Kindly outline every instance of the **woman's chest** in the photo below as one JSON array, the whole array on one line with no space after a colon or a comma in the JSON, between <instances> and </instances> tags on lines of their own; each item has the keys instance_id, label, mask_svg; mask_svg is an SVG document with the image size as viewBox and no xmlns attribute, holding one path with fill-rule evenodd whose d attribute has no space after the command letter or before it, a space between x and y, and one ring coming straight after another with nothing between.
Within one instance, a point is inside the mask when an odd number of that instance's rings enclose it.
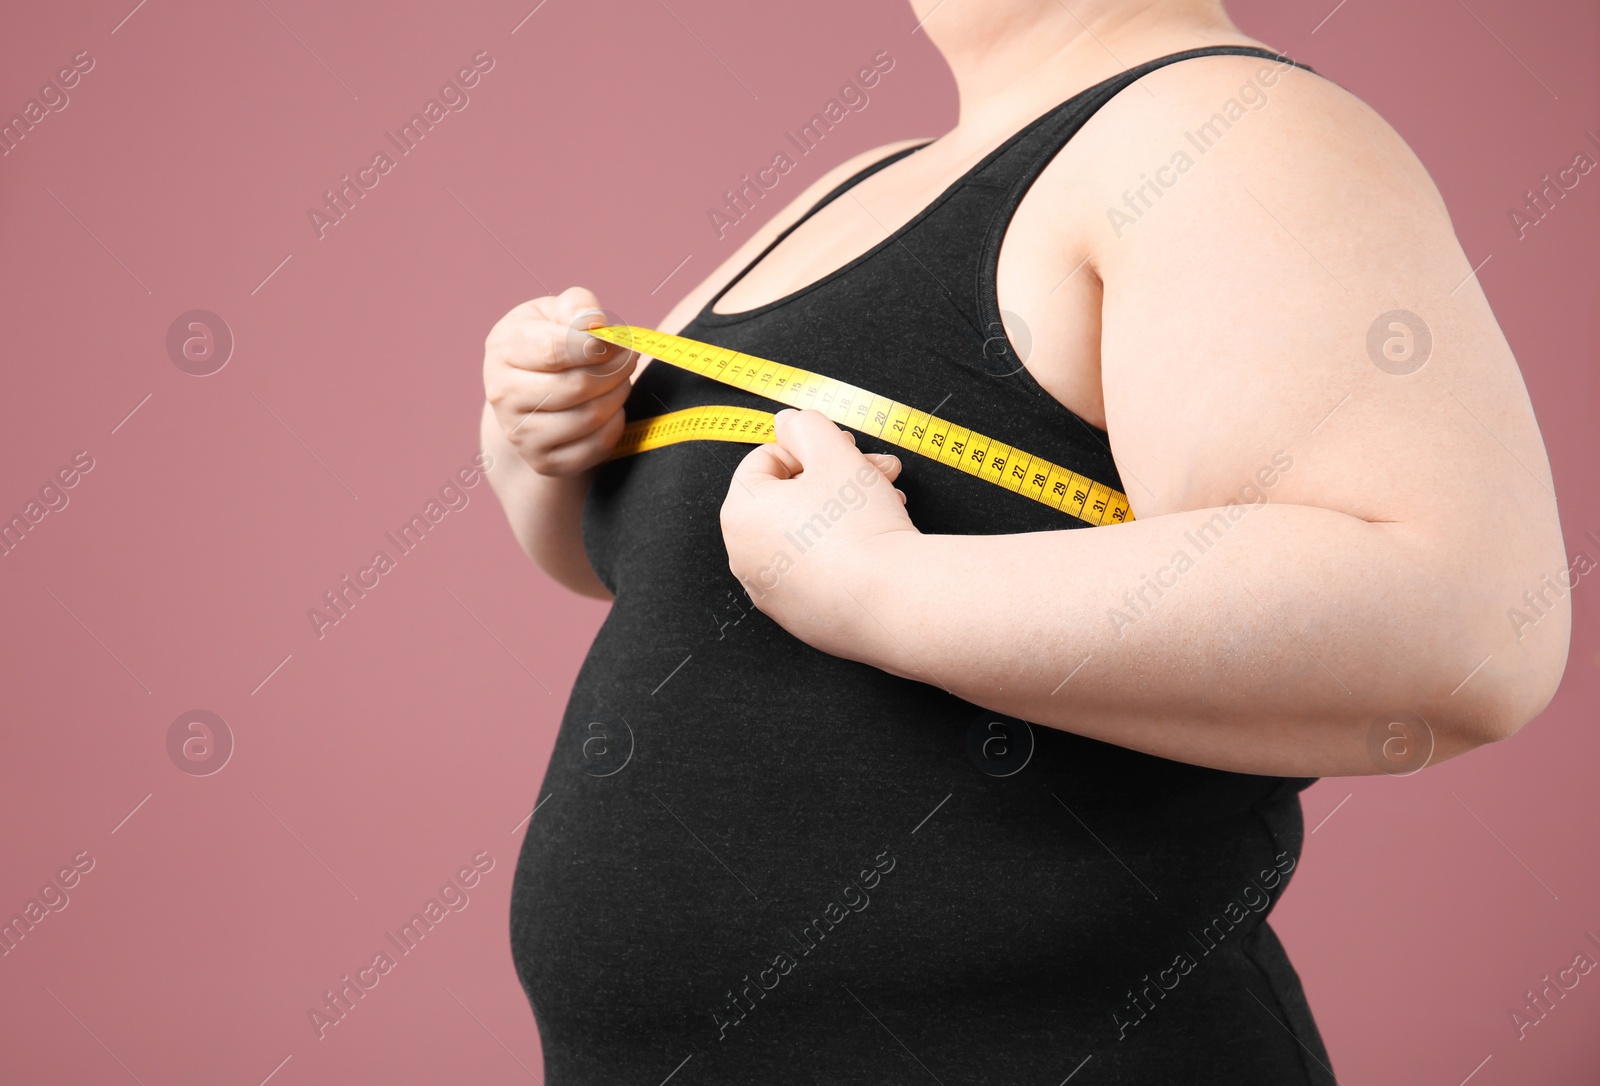
<instances>
[{"instance_id":1,"label":"woman's chest","mask_svg":"<svg viewBox=\"0 0 1600 1086\"><path fill-rule=\"evenodd\" d=\"M1106 428L1100 376L1101 284L1089 258L1093 225L1087 209L1091 199L1081 173L1071 161L1054 161L1011 211L997 188L984 200L942 200L935 180L895 173L920 157L913 155L862 181L813 215L761 259L716 301L713 316L742 313L788 298L844 271L846 279L881 262L880 249L914 254L913 271L931 295L959 297L975 289L990 292L1001 316L1001 327L985 329L989 352L1023 369L1059 403L1098 428ZM969 204L977 214L998 216L998 253L980 252L982 229L951 232L972 249L975 276L949 276L944 265L931 258L924 247L940 235L940 219L967 213ZM980 178L972 189L984 190Z\"/></svg>"}]
</instances>

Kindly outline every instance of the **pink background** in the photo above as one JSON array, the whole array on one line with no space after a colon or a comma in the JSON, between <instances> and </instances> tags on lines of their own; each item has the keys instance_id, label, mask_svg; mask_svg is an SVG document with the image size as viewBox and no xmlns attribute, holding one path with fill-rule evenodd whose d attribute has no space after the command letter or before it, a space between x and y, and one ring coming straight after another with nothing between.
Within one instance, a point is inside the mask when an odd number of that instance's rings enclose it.
<instances>
[{"instance_id":1,"label":"pink background","mask_svg":"<svg viewBox=\"0 0 1600 1086\"><path fill-rule=\"evenodd\" d=\"M199 3L78 0L8 7L0 45L0 116L10 116L80 50L95 67L0 165L0 313L6 356L0 411L0 515L9 520L80 450L95 466L0 564L0 649L5 665L0 918L12 915L78 853L94 858L69 898L0 962L0 1079L21 1082L516 1082L539 1073L537 1030L508 958L507 911L512 868L567 692L604 607L560 591L520 554L485 483L320 639L305 612L357 570L475 454L483 335L515 302L581 283L636 323L653 323L754 227L748 220L718 241L705 212L877 51L897 58L870 102L784 181L791 196L845 157L896 138L937 135L954 120L953 84L902 0L756 5L721 0L560 0L507 2ZM1600 933L1600 873L1596 867L1600 589L1583 579L1574 592L1575 634L1566 682L1548 711L1513 740L1408 778L1329 779L1305 793L1308 848L1275 923L1301 972L1342 1081L1353 1083L1594 1083L1600 1061L1600 972L1590 975L1520 1041L1508 1012ZM1600 558L1595 431L1600 175L1587 180L1520 241L1507 212L1598 132L1595 7L1584 0L1348 3L1318 27L1334 0L1235 0L1236 21L1360 95L1400 130L1434 175L1524 371L1555 467L1569 549ZM306 211L482 50L495 65L439 127L319 240ZM306 1013L479 852L494 865L449 917L320 1041ZM166 353L168 326L195 308L221 315L237 341L227 366L207 378L182 373ZM219 714L236 745L220 772L182 773L167 751L173 720L195 708Z\"/></svg>"}]
</instances>

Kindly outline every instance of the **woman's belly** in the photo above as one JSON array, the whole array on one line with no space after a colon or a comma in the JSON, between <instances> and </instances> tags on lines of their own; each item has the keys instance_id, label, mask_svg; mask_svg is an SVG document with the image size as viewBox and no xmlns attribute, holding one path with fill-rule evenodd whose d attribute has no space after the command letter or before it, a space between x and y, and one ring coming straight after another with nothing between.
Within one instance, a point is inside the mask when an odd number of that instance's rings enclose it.
<instances>
[{"instance_id":1,"label":"woman's belly","mask_svg":"<svg viewBox=\"0 0 1600 1086\"><path fill-rule=\"evenodd\" d=\"M619 599L596 639L571 696L517 867L512 913L513 957L539 1022L551 1083L660 1065L659 1081L684 1057L700 1069L790 1065L795 1052L820 1051L879 1014L932 1050L963 1061L1029 1036L1041 1068L1112 1043L1125 1060L1137 1048L1122 1034L1140 1002L1126 998L1187 953L1196 961L1187 990L1162 994L1143 1038L1217 1010L1198 994L1236 975L1260 981L1260 969L1243 954L1299 850L1298 799L1277 781L1185 766L993 715L940 690L809 649L758 612L714 612L687 599Z\"/></svg>"}]
</instances>

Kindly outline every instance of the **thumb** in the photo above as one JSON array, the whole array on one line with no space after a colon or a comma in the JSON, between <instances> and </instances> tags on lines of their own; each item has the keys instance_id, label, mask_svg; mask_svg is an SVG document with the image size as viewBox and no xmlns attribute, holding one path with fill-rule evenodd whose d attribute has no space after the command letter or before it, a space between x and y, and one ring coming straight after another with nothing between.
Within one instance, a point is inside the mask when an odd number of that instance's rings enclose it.
<instances>
[{"instance_id":1,"label":"thumb","mask_svg":"<svg viewBox=\"0 0 1600 1086\"><path fill-rule=\"evenodd\" d=\"M749 490L751 485L778 480L788 480L800 473L801 466L794 456L774 442L756 445L737 463L732 480Z\"/></svg>"},{"instance_id":2,"label":"thumb","mask_svg":"<svg viewBox=\"0 0 1600 1086\"><path fill-rule=\"evenodd\" d=\"M636 356L632 350L588 335L588 330L610 325L619 325L627 323L619 316L602 308L596 295L585 287L572 286L555 299L555 315L566 327L565 345L567 356L574 364L587 366L591 374L598 377L609 377L631 364Z\"/></svg>"},{"instance_id":3,"label":"thumb","mask_svg":"<svg viewBox=\"0 0 1600 1086\"><path fill-rule=\"evenodd\" d=\"M598 327L605 323L607 314L601 307L598 297L587 288L572 285L556 297L556 309L558 319L572 326L581 328ZM586 318L582 321L577 320L581 314ZM597 316L586 316L593 313Z\"/></svg>"},{"instance_id":4,"label":"thumb","mask_svg":"<svg viewBox=\"0 0 1600 1086\"><path fill-rule=\"evenodd\" d=\"M823 468L831 464L852 465L863 457L856 446L853 438L818 410L787 408L776 413L774 420L775 443L798 460L802 468L810 467Z\"/></svg>"}]
</instances>

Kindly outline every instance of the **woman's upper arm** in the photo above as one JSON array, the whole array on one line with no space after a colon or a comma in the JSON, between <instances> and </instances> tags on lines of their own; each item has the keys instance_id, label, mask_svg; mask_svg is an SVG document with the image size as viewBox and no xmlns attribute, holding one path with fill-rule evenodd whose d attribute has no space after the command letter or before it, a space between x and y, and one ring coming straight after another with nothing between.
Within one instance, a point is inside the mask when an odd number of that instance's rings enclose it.
<instances>
[{"instance_id":1,"label":"woman's upper arm","mask_svg":"<svg viewBox=\"0 0 1600 1086\"><path fill-rule=\"evenodd\" d=\"M1092 261L1103 282L1101 368L1109 433L1138 517L1236 502L1281 449L1294 460L1272 491L1271 501L1326 508L1379 526L1394 544L1393 557L1416 571L1418 606L1438 607L1440 620L1500 645L1481 676L1521 674L1515 689L1552 694L1566 657L1565 616L1549 623L1546 637L1511 640L1505 615L1542 576L1566 565L1547 455L1520 372L1427 172L1398 134L1369 108L1331 82L1294 69L1283 72L1263 106L1236 119L1203 153L1187 138L1237 92L1259 61L1211 58L1171 68L1156 97L1125 96L1139 136L1118 146L1098 207L1121 206L1120 192L1182 150L1189 161L1132 224L1098 211L1102 231Z\"/></svg>"}]
</instances>

